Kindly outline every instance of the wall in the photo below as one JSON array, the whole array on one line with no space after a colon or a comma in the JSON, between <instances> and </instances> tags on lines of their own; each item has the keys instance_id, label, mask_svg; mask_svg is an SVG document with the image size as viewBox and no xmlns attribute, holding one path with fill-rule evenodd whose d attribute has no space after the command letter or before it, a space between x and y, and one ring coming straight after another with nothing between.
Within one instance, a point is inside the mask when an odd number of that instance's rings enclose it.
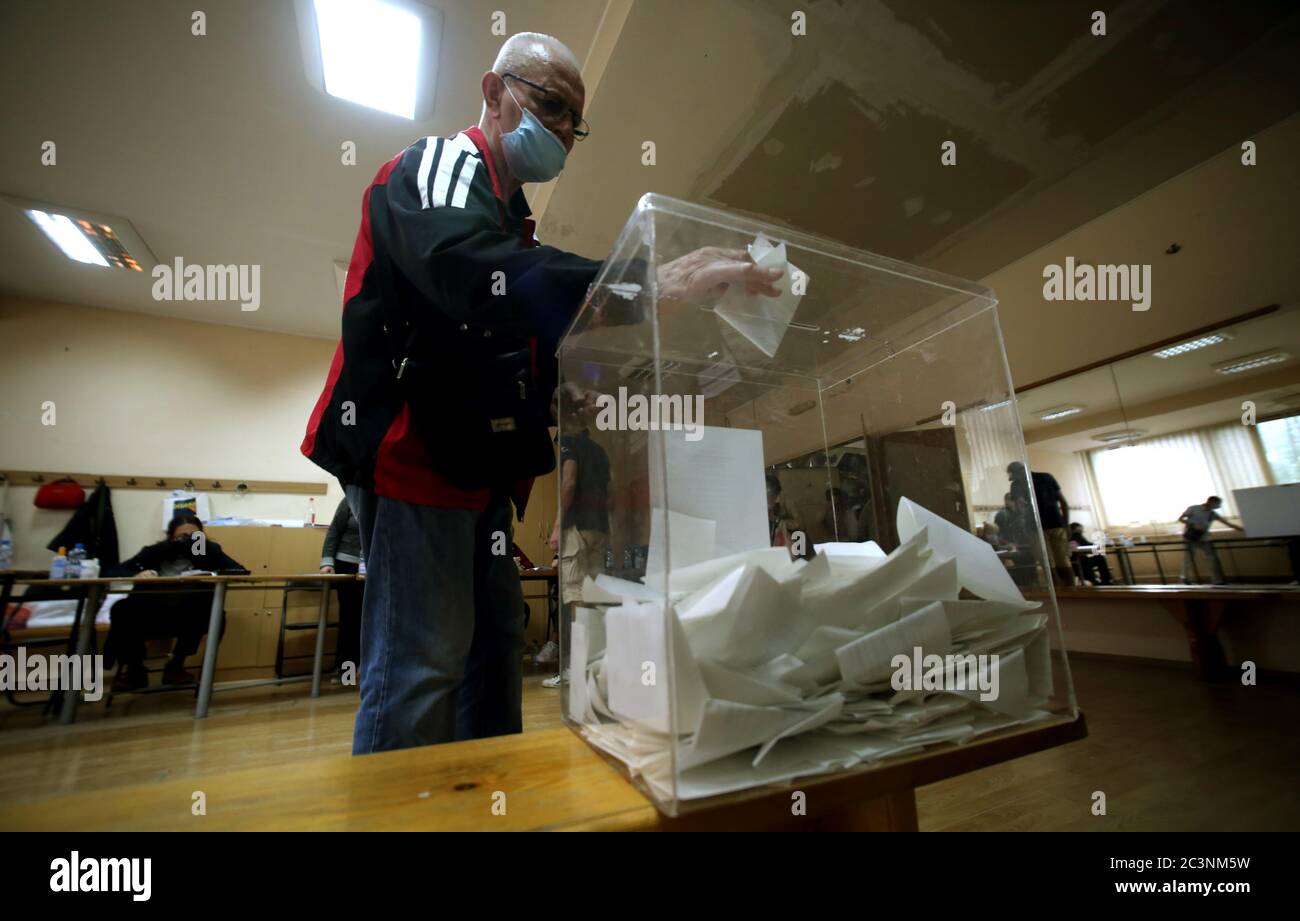
<instances>
[{"instance_id":1,"label":"wall","mask_svg":"<svg viewBox=\"0 0 1300 921\"><path fill-rule=\"evenodd\" d=\"M0 416L0 469L55 470L99 474L150 474L208 478L310 481L328 485L328 492L315 498L318 519L328 520L342 494L340 486L298 452L308 416L323 384L334 347L333 342L124 312L6 297L0 299L0 339L6 343L0 373L3 412ZM35 509L33 487L9 487L3 501L14 531L16 568L47 567L50 555L44 546L67 523L70 513ZM117 489L112 495L122 553L126 555L162 537L162 491ZM211 515L301 519L308 505L305 495L244 495L210 492ZM55 425L41 422L43 401L55 403Z\"/></svg>"},{"instance_id":2,"label":"wall","mask_svg":"<svg viewBox=\"0 0 1300 921\"><path fill-rule=\"evenodd\" d=\"M1058 600L1067 651L1083 652L1191 662L1186 634L1170 613L1157 601L1104 599L1092 600L1070 598ZM1229 662L1254 661L1262 671L1300 672L1300 623L1297 619L1297 601L1293 599L1274 602L1242 604L1222 619L1219 635Z\"/></svg>"}]
</instances>

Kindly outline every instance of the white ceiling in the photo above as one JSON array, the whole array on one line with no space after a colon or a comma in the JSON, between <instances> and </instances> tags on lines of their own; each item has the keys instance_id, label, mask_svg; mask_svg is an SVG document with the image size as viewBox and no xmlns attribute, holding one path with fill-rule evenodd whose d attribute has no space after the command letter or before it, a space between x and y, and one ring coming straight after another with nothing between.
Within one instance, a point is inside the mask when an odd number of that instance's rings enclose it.
<instances>
[{"instance_id":1,"label":"white ceiling","mask_svg":"<svg viewBox=\"0 0 1300 921\"><path fill-rule=\"evenodd\" d=\"M509 31L550 31L570 45L586 65L592 138L577 148L559 182L533 192L543 240L596 257L605 254L638 196L649 190L717 204L985 282L996 290L1014 377L1022 384L1260 306L1300 300L1289 257L1298 238L1300 119L1290 119L1300 95L1299 15L1284 7L1130 0L1110 10L1111 38L1094 42L1085 31L1092 0L1036 5L1031 29L1004 5L950 0L816 0L806 4L808 35L791 36L789 5L772 0L563 0L437 4L445 14L434 117L418 125L321 95L306 80L291 0L222 0L206 4L208 36L189 35L189 10L167 0L123 0L105 17L72 0L11 0L0 6L0 73L15 91L0 97L0 192L121 216L134 225L160 261L262 265L262 307L244 314L236 304L155 302L146 277L73 264L56 252L17 210L0 205L0 292L332 338L337 335L339 302L333 263L350 255L362 193L377 167L419 135L452 133L478 120L478 82L502 40L489 31L492 10L506 11ZM1081 261L1157 263L1157 305L1146 314L1043 303L1041 268L1069 252ZM1244 171L1232 152L1243 137L1260 139L1260 167ZM959 167L946 173L938 166L938 140L959 138ZM58 142L58 167L40 166L40 144ZM339 145L356 141L359 165L341 166ZM1177 239L1185 252L1162 273L1162 251ZM640 163L645 139L657 142L657 166Z\"/></svg>"},{"instance_id":2,"label":"white ceiling","mask_svg":"<svg viewBox=\"0 0 1300 921\"><path fill-rule=\"evenodd\" d=\"M330 338L337 337L340 300L333 263L349 260L359 221L362 193L379 167L419 136L454 133L479 120L479 82L503 40L492 32L491 11L505 11L508 30L553 33L585 58L607 5L603 0L492 0L492 4L438 3L444 14L434 115L426 122L413 122L324 95L307 82L293 0L217 0L189 6L170 0L118 0L110 5L79 0L8 0L0 5L0 78L8 90L0 99L0 193L124 217L135 227L161 263L260 264L262 304L256 312L241 312L238 303L156 302L151 296L152 279L139 274L72 263L51 246L20 211L0 202L0 290L55 300ZM207 12L207 36L191 36L189 15L196 6ZM41 166L41 143L57 143L57 166ZM342 143L356 142L357 166L342 166Z\"/></svg>"}]
</instances>

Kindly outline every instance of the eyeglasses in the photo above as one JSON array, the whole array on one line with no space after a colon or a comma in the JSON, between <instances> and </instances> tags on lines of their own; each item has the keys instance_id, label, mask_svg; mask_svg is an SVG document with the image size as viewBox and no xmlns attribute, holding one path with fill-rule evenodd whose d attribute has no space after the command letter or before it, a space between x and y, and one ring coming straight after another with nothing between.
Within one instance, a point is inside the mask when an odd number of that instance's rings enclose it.
<instances>
[{"instance_id":1,"label":"eyeglasses","mask_svg":"<svg viewBox=\"0 0 1300 921\"><path fill-rule=\"evenodd\" d=\"M507 71L501 76L523 83L536 90L540 96L539 105L545 120L553 124L559 122L566 114L571 118L574 138L579 141L586 139L590 132L590 126L577 111L572 108L563 97L544 86Z\"/></svg>"}]
</instances>

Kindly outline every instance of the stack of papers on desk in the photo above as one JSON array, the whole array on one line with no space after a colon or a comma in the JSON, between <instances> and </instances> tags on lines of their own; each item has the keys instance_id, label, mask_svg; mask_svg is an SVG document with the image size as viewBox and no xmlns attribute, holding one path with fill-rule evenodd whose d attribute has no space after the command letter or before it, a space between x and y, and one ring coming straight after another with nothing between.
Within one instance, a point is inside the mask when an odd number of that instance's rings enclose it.
<instances>
[{"instance_id":1,"label":"stack of papers on desk","mask_svg":"<svg viewBox=\"0 0 1300 921\"><path fill-rule=\"evenodd\" d=\"M593 745L619 759L660 795L691 799L858 765L943 742L964 742L980 734L1049 716L1043 709L1053 692L1046 616L1024 599L989 544L905 499L897 510L901 545L887 556L874 544L822 544L812 561L792 560L784 548L759 548L673 570L648 585L603 576L584 582L583 604L571 631L569 713Z\"/></svg>"}]
</instances>

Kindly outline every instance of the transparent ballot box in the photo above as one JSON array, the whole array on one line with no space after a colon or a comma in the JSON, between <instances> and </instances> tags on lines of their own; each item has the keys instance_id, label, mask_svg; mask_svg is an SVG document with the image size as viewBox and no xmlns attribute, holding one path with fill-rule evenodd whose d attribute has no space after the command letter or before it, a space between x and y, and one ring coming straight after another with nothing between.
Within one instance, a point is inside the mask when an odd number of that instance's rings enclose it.
<instances>
[{"instance_id":1,"label":"transparent ballot box","mask_svg":"<svg viewBox=\"0 0 1300 921\"><path fill-rule=\"evenodd\" d=\"M649 194L638 203L559 349L561 661L565 722L622 769L670 816L715 796L829 772L864 771L929 749L974 744L995 735L1077 716L1051 583L1052 566L1036 506L992 291L973 283L714 209ZM780 276L766 291L732 274L751 262Z\"/></svg>"}]
</instances>

